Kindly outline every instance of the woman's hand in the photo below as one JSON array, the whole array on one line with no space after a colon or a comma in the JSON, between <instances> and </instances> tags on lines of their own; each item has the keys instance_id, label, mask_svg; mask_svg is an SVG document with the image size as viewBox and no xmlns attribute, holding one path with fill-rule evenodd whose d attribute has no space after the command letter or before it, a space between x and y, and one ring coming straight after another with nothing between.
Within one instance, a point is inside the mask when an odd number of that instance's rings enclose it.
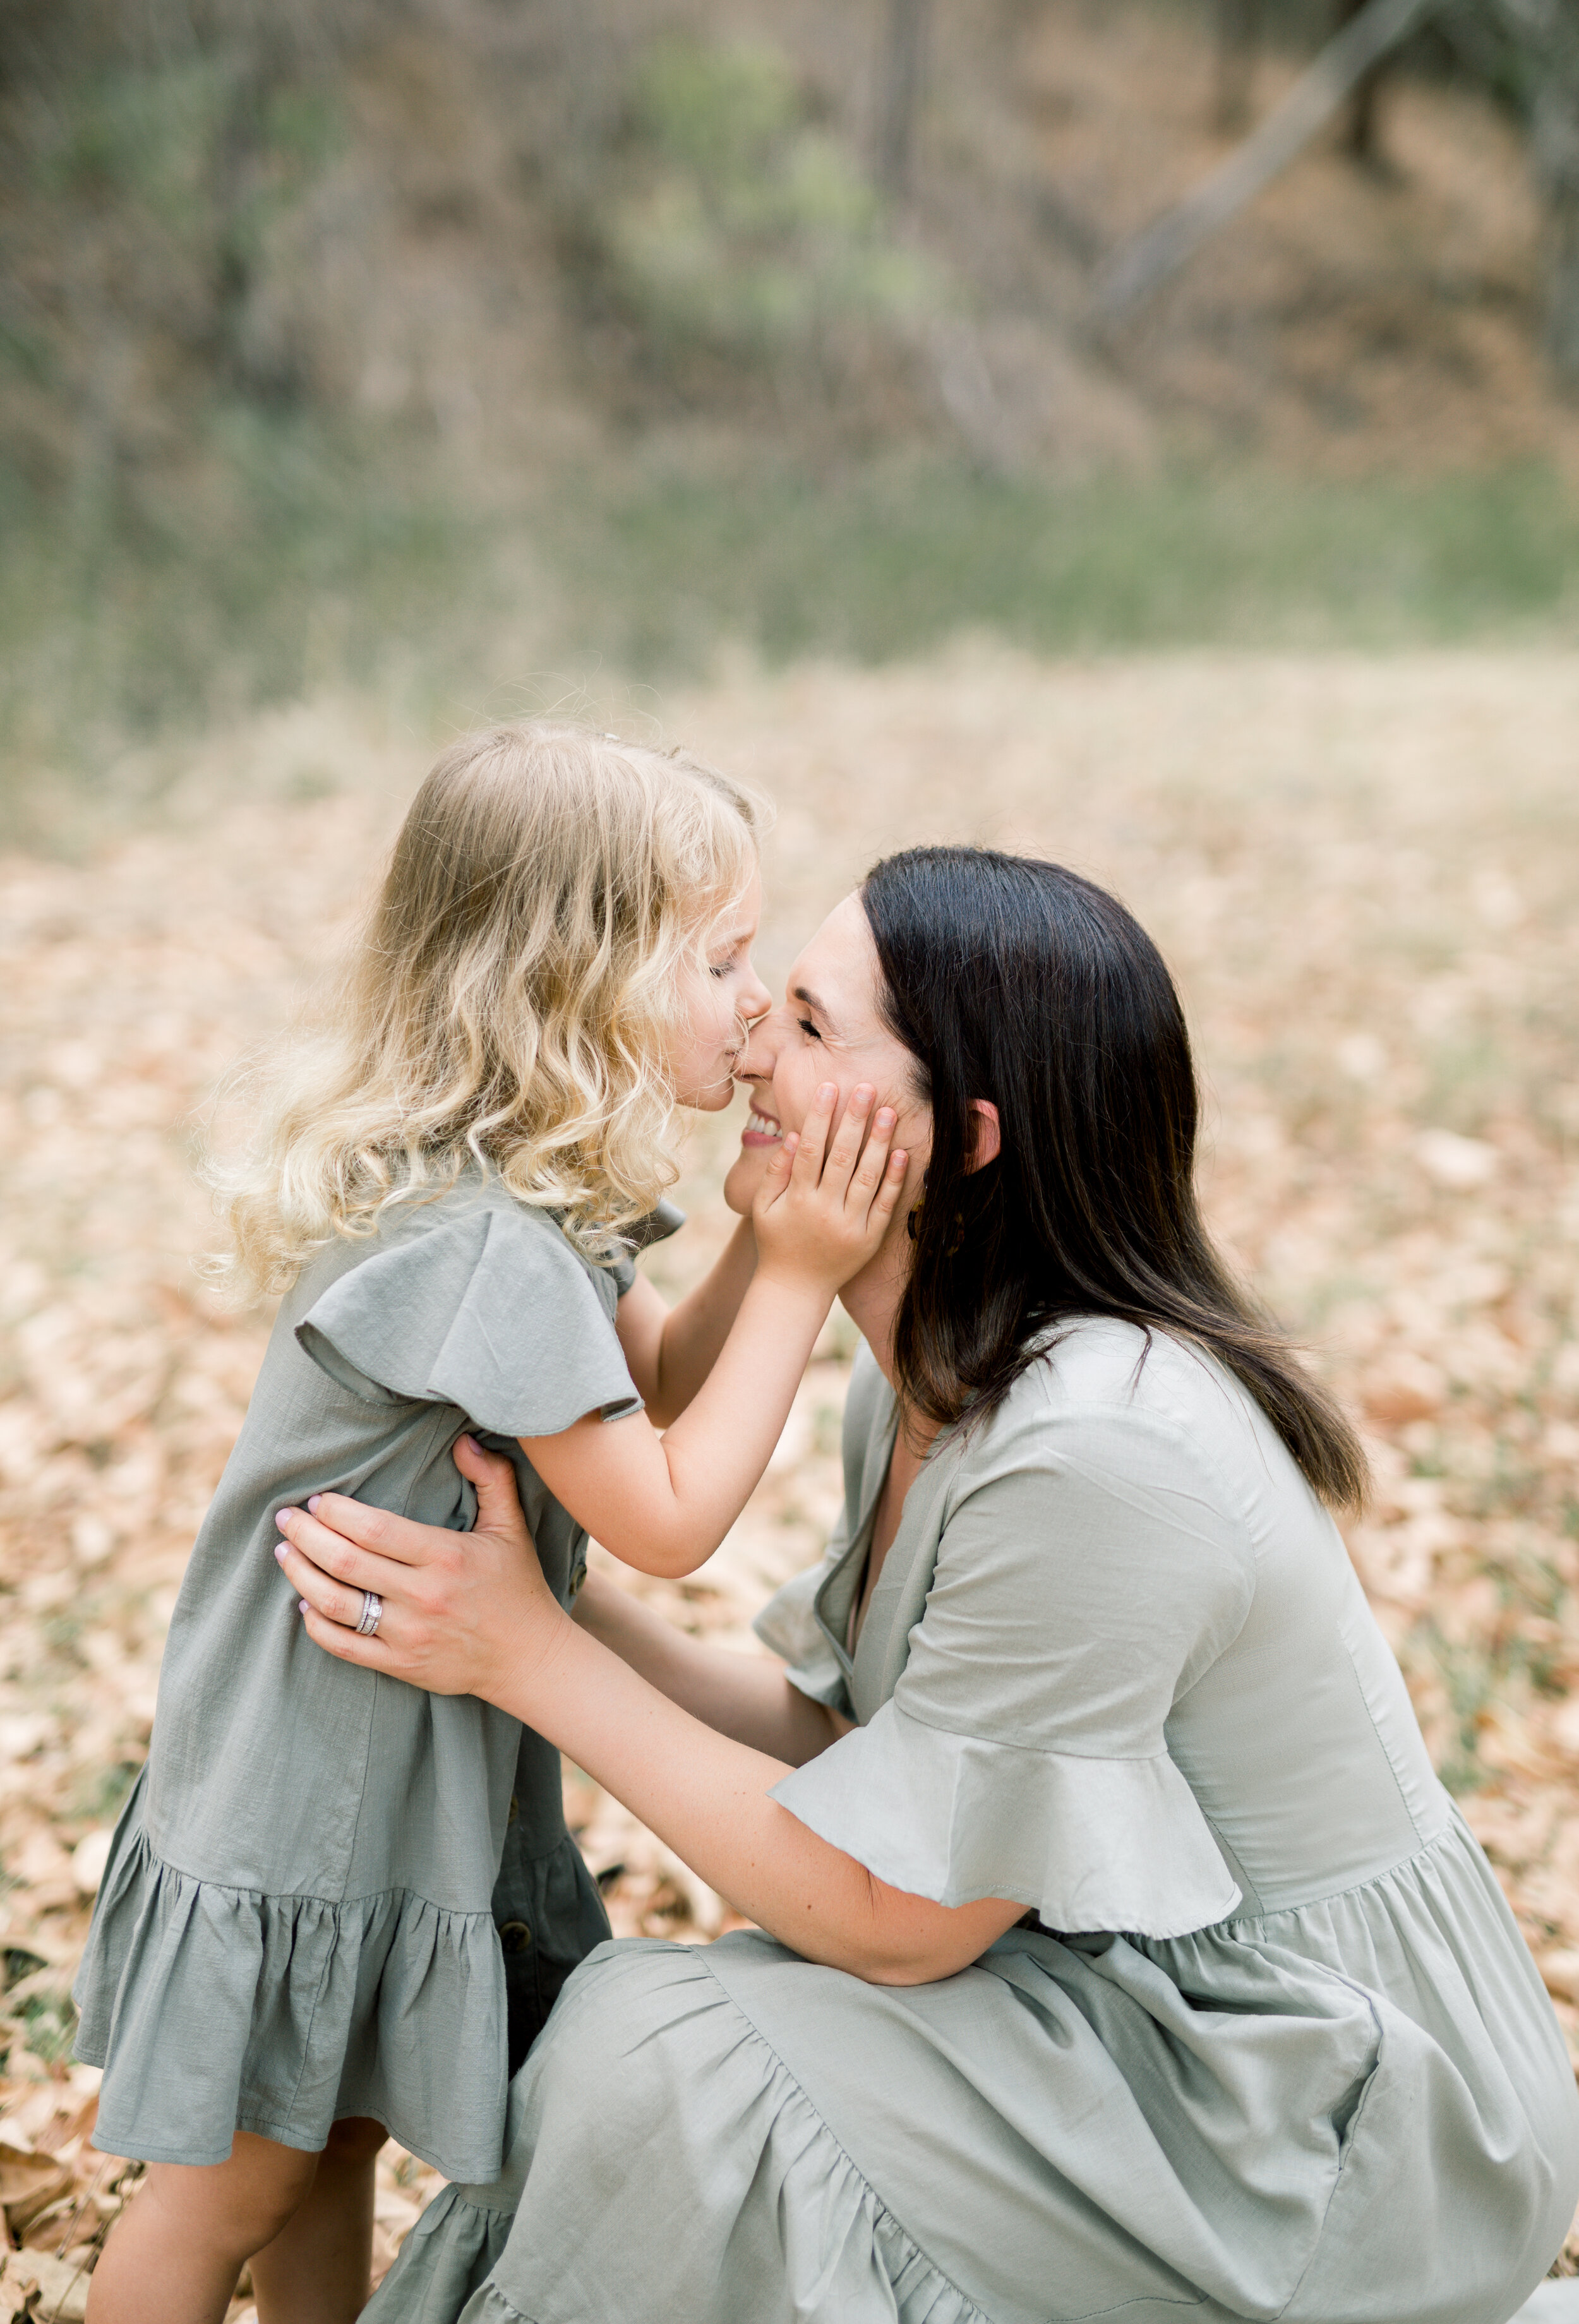
<instances>
[{"instance_id":1,"label":"woman's hand","mask_svg":"<svg viewBox=\"0 0 1579 2324\"><path fill-rule=\"evenodd\" d=\"M570 1630L570 1620L547 1586L521 1509L511 1463L463 1435L455 1447L456 1466L476 1488L478 1505L476 1526L466 1534L415 1523L335 1493L314 1498L306 1509L282 1509L277 1520L285 1539L275 1554L300 1600L308 1632L318 1645L341 1659L383 1672L436 1694L473 1694L488 1700L531 1679ZM356 1630L370 1590L384 1601L376 1633L364 1637Z\"/></svg>"},{"instance_id":2,"label":"woman's hand","mask_svg":"<svg viewBox=\"0 0 1579 2324\"><path fill-rule=\"evenodd\" d=\"M856 1085L836 1132L832 1127L838 1090L832 1083L822 1085L799 1134L791 1131L773 1155L752 1205L760 1276L814 1287L828 1299L874 1258L890 1227L903 1184L907 1159L903 1151L889 1152L898 1116L891 1106L881 1106L867 1124L876 1091L869 1083Z\"/></svg>"},{"instance_id":3,"label":"woman's hand","mask_svg":"<svg viewBox=\"0 0 1579 2324\"><path fill-rule=\"evenodd\" d=\"M573 1622L549 1592L522 1517L510 1464L463 1437L456 1446L456 1464L478 1488L478 1524L469 1535L411 1523L338 1495L323 1495L313 1511L283 1510L284 1570L304 1601L309 1635L329 1653L439 1693L470 1693L494 1703L564 1751L745 1915L803 1955L879 1983L914 1984L949 1975L974 1960L1023 1913L1020 1903L989 1899L951 1909L889 1887L768 1796L790 1763L705 1723L638 1672L650 1654L639 1643L630 1660ZM740 1656L742 1679L710 1706L755 1729L760 1708L743 1681L762 1665ZM369 1588L385 1600L377 1635L362 1637L354 1629ZM826 1747L826 1725L812 1739L793 1721L782 1739Z\"/></svg>"}]
</instances>

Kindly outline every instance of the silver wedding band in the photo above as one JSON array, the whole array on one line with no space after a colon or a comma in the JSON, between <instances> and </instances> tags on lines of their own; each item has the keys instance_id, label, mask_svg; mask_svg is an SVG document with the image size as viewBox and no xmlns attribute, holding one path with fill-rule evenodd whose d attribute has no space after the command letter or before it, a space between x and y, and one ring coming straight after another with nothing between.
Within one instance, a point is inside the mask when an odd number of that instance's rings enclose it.
<instances>
[{"instance_id":1,"label":"silver wedding band","mask_svg":"<svg viewBox=\"0 0 1579 2324\"><path fill-rule=\"evenodd\" d=\"M364 1592L364 1604L360 1619L356 1627L356 1635L372 1636L377 1632L383 1609L382 1599L377 1593L368 1591Z\"/></svg>"}]
</instances>

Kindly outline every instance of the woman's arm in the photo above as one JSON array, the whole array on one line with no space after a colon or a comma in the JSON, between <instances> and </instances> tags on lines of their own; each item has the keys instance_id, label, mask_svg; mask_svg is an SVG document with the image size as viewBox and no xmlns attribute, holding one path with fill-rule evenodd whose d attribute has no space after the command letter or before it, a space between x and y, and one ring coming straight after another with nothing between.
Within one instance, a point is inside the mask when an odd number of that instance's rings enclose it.
<instances>
[{"instance_id":1,"label":"woman's arm","mask_svg":"<svg viewBox=\"0 0 1579 2324\"><path fill-rule=\"evenodd\" d=\"M814 1833L767 1795L787 1770L786 1761L716 1732L664 1694L558 1606L530 1549L508 1466L463 1438L456 1461L479 1489L479 1524L467 1536L410 1524L337 1495L281 1515L285 1572L300 1594L309 1635L328 1653L439 1692L473 1692L529 1722L626 1806L737 1910L807 1958L884 1985L929 1982L965 1968L1022 1915L1020 1904L993 1898L951 1909L891 1887ZM356 1634L366 1589L378 1591L385 1605L377 1636Z\"/></svg>"},{"instance_id":2,"label":"woman's arm","mask_svg":"<svg viewBox=\"0 0 1579 2324\"><path fill-rule=\"evenodd\" d=\"M628 1369L656 1426L667 1427L684 1412L712 1370L733 1325L756 1268L757 1251L753 1222L747 1218L739 1221L725 1250L701 1283L670 1310L650 1281L640 1276L618 1305L616 1328Z\"/></svg>"},{"instance_id":3,"label":"woman's arm","mask_svg":"<svg viewBox=\"0 0 1579 2324\"><path fill-rule=\"evenodd\" d=\"M691 1637L605 1577L590 1573L573 1609L576 1623L671 1702L721 1735L793 1766L802 1765L826 1748L848 1724L792 1686L778 1662L708 1646Z\"/></svg>"}]
</instances>

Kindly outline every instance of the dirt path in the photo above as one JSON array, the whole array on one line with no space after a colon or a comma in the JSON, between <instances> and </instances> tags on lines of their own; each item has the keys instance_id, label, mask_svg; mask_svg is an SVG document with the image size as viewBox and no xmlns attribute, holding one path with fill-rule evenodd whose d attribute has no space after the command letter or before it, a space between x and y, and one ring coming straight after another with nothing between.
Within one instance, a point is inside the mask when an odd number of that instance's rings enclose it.
<instances>
[{"instance_id":1,"label":"dirt path","mask_svg":"<svg viewBox=\"0 0 1579 2324\"><path fill-rule=\"evenodd\" d=\"M781 972L798 938L881 850L915 838L969 838L1051 852L1116 886L1159 936L1184 984L1210 1093L1209 1204L1223 1234L1367 1418L1380 1483L1353 1549L1405 1665L1434 1750L1497 1864L1571 2030L1579 2025L1579 1186L1577 666L1558 656L1120 662L1046 669L980 651L919 670L746 676L665 705L662 726L759 782L778 801L763 966ZM7 1991L3 2137L61 2156L5 2209L67 2282L118 2195L83 2143L95 2076L69 2065L69 1984L114 1811L146 1748L161 1641L189 1541L244 1410L264 1325L225 1317L191 1271L210 1224L191 1178L192 1112L235 1054L267 1033L334 945L423 758L354 703L295 711L195 751L165 825L83 864L0 862L0 1317L6 1327L0 1381L0 1824ZM683 1619L737 1637L767 1586L815 1554L837 1501L836 1443L846 1348L831 1330L773 1470L715 1565L683 1591L646 1585ZM627 1932L716 1932L723 1908L619 1810L572 1774L569 1805ZM720 1234L717 1134L688 1157L692 1228L653 1261L667 1284L688 1279ZM432 2174L392 2156L380 2199L386 2249L411 2221Z\"/></svg>"}]
</instances>

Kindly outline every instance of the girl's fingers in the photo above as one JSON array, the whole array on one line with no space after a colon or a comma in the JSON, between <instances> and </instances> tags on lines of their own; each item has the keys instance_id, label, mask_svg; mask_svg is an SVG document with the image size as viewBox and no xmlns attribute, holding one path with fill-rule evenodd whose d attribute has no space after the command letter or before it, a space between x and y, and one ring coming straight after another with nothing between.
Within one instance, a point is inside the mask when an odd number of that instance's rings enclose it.
<instances>
[{"instance_id":1,"label":"girl's fingers","mask_svg":"<svg viewBox=\"0 0 1579 2324\"><path fill-rule=\"evenodd\" d=\"M861 1153L869 1113L876 1093L871 1084L862 1083L855 1085L836 1134L822 1171L822 1185L836 1196L845 1193Z\"/></svg>"},{"instance_id":2,"label":"girl's fingers","mask_svg":"<svg viewBox=\"0 0 1579 2324\"><path fill-rule=\"evenodd\" d=\"M821 1084L800 1129L790 1173L792 1182L804 1189L813 1189L819 1184L838 1092L835 1084Z\"/></svg>"},{"instance_id":3,"label":"girl's fingers","mask_svg":"<svg viewBox=\"0 0 1579 2324\"><path fill-rule=\"evenodd\" d=\"M897 1120L895 1111L884 1105L873 1116L870 1134L851 1176L849 1193L864 1206L882 1182Z\"/></svg>"},{"instance_id":4,"label":"girl's fingers","mask_svg":"<svg viewBox=\"0 0 1579 2324\"><path fill-rule=\"evenodd\" d=\"M763 1219L785 1197L790 1184L792 1166L798 1148L798 1140L794 1133L789 1133L770 1156L752 1204L753 1220Z\"/></svg>"},{"instance_id":5,"label":"girl's fingers","mask_svg":"<svg viewBox=\"0 0 1579 2324\"><path fill-rule=\"evenodd\" d=\"M875 1191L869 1213L869 1218L880 1221L885 1225L895 1211L902 1193L908 1164L908 1154L902 1149L898 1149L890 1155L882 1180Z\"/></svg>"}]
</instances>

